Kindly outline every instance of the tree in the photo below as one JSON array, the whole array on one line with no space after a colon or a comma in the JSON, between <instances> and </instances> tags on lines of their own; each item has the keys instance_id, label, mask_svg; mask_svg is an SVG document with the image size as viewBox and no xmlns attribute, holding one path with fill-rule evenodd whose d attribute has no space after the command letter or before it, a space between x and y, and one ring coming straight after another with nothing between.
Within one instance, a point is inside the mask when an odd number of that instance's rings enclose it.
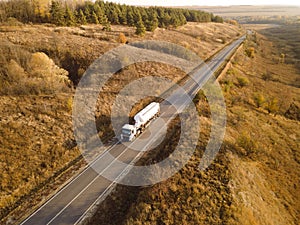
<instances>
[{"instance_id":1,"label":"tree","mask_svg":"<svg viewBox=\"0 0 300 225\"><path fill-rule=\"evenodd\" d=\"M78 20L77 20L79 24L85 25L87 22L86 23L86 18L82 10L80 9L79 11Z\"/></svg>"},{"instance_id":2,"label":"tree","mask_svg":"<svg viewBox=\"0 0 300 225\"><path fill-rule=\"evenodd\" d=\"M156 31L154 30L158 27L158 23L159 23L157 16L158 17L157 13L155 11L151 11L148 17L148 19L145 24L147 32L148 31L152 31L150 32Z\"/></svg>"},{"instance_id":3,"label":"tree","mask_svg":"<svg viewBox=\"0 0 300 225\"><path fill-rule=\"evenodd\" d=\"M101 0L92 1L74 0L69 1L57 0L52 0L49 8L49 0L5 0L0 2L0 21L5 22L11 17L12 17L23 23L34 22L50 22L57 25L65 25L72 26L75 22L75 17L80 24L89 23L96 23L97 21L102 24L108 24L105 20L105 14L109 22L113 24L120 24L132 26L137 26L137 23L141 28L140 16L143 23L149 31L154 31L157 26L162 27L175 27L183 25L188 21L195 22L210 22L212 19L217 22L222 22L223 19L210 13L194 10L170 8L158 7L151 7L147 8L143 7L127 6ZM61 4L66 1L66 5ZM79 12L82 11L83 15Z\"/></svg>"},{"instance_id":4,"label":"tree","mask_svg":"<svg viewBox=\"0 0 300 225\"><path fill-rule=\"evenodd\" d=\"M126 18L127 12L127 7L125 5L121 5L123 6L120 6L120 10L119 19L120 24L125 25L127 24L127 16Z\"/></svg>"},{"instance_id":5,"label":"tree","mask_svg":"<svg viewBox=\"0 0 300 225\"><path fill-rule=\"evenodd\" d=\"M171 16L167 13L166 12L162 18L161 17L162 21L161 19L162 27L164 28L168 28L170 26L171 22Z\"/></svg>"},{"instance_id":6,"label":"tree","mask_svg":"<svg viewBox=\"0 0 300 225\"><path fill-rule=\"evenodd\" d=\"M64 25L64 13L61 3L57 1L52 1L50 8L50 22L57 25Z\"/></svg>"},{"instance_id":7,"label":"tree","mask_svg":"<svg viewBox=\"0 0 300 225\"><path fill-rule=\"evenodd\" d=\"M219 23L223 23L224 22L222 17L218 16L216 16L213 18L213 22Z\"/></svg>"},{"instance_id":8,"label":"tree","mask_svg":"<svg viewBox=\"0 0 300 225\"><path fill-rule=\"evenodd\" d=\"M95 18L93 18L94 22L96 21L95 14L96 15L98 22L98 23L102 24L104 19L104 11L99 5L99 3L95 3L94 6L94 10L93 8L95 15L92 16Z\"/></svg>"},{"instance_id":9,"label":"tree","mask_svg":"<svg viewBox=\"0 0 300 225\"><path fill-rule=\"evenodd\" d=\"M146 30L146 29L141 18L141 15L136 25L136 32L134 32L138 35L144 36L143 35L145 34Z\"/></svg>"},{"instance_id":10,"label":"tree","mask_svg":"<svg viewBox=\"0 0 300 225\"><path fill-rule=\"evenodd\" d=\"M94 24L99 24L98 16L97 16L95 12L93 12L92 15L92 21L90 21Z\"/></svg>"},{"instance_id":11,"label":"tree","mask_svg":"<svg viewBox=\"0 0 300 225\"><path fill-rule=\"evenodd\" d=\"M85 6L84 10L84 14L86 18L87 22L88 23L92 23L92 15L90 10L88 6Z\"/></svg>"},{"instance_id":12,"label":"tree","mask_svg":"<svg viewBox=\"0 0 300 225\"><path fill-rule=\"evenodd\" d=\"M127 24L130 26L134 26L135 24L134 19L134 15L133 11L131 7L129 7L127 11L127 17L126 15L127 19L126 17L127 21Z\"/></svg>"},{"instance_id":13,"label":"tree","mask_svg":"<svg viewBox=\"0 0 300 225\"><path fill-rule=\"evenodd\" d=\"M66 6L64 18L65 20L64 24L67 26L74 26L76 23L75 17L73 13L67 5Z\"/></svg>"},{"instance_id":14,"label":"tree","mask_svg":"<svg viewBox=\"0 0 300 225\"><path fill-rule=\"evenodd\" d=\"M87 24L87 22L86 17L81 9L79 10L78 23L83 25Z\"/></svg>"},{"instance_id":15,"label":"tree","mask_svg":"<svg viewBox=\"0 0 300 225\"><path fill-rule=\"evenodd\" d=\"M111 31L111 25L107 17L106 16L105 14L104 19L104 20L102 24L103 26L103 30L107 31Z\"/></svg>"}]
</instances>

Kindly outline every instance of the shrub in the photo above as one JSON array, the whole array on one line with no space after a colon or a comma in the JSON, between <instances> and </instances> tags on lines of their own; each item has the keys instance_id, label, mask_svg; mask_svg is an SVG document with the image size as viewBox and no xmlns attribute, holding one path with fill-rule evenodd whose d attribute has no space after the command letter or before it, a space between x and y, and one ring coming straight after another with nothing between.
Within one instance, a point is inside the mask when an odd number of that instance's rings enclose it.
<instances>
[{"instance_id":1,"label":"shrub","mask_svg":"<svg viewBox=\"0 0 300 225\"><path fill-rule=\"evenodd\" d=\"M73 104L73 98L72 97L68 98L68 99L66 103L67 108L69 112L71 112L73 107L72 108Z\"/></svg>"},{"instance_id":2,"label":"shrub","mask_svg":"<svg viewBox=\"0 0 300 225\"><path fill-rule=\"evenodd\" d=\"M120 32L119 37L118 39L119 43L125 44L127 41L126 36L122 33L121 34Z\"/></svg>"},{"instance_id":3,"label":"shrub","mask_svg":"<svg viewBox=\"0 0 300 225\"><path fill-rule=\"evenodd\" d=\"M23 95L32 94L36 95L41 94L49 94L54 93L58 91L67 90L68 85L70 85L70 82L68 78L68 73L65 69L60 68L45 54L41 52L36 53L32 54L26 52L18 51L18 48L16 48L14 59L9 59L10 55L2 49L3 57L0 62L5 65L0 70L0 94L7 95Z\"/></svg>"},{"instance_id":4,"label":"shrub","mask_svg":"<svg viewBox=\"0 0 300 225\"><path fill-rule=\"evenodd\" d=\"M257 108L261 107L265 104L266 100L262 94L258 93L257 92L254 96L254 101Z\"/></svg>"},{"instance_id":5,"label":"shrub","mask_svg":"<svg viewBox=\"0 0 300 225\"><path fill-rule=\"evenodd\" d=\"M271 113L276 114L279 110L278 99L274 98L269 99L266 103L266 105L265 109L269 112L267 113Z\"/></svg>"},{"instance_id":6,"label":"shrub","mask_svg":"<svg viewBox=\"0 0 300 225\"><path fill-rule=\"evenodd\" d=\"M227 23L234 25L236 25L237 27L238 23L236 20L228 20ZM239 35L240 34L236 35L239 36Z\"/></svg>"},{"instance_id":7,"label":"shrub","mask_svg":"<svg viewBox=\"0 0 300 225\"><path fill-rule=\"evenodd\" d=\"M246 150L246 154L248 155L256 152L257 148L257 146L253 139L251 138L249 134L245 133L243 133L237 138L236 143L237 145L245 150Z\"/></svg>"},{"instance_id":8,"label":"shrub","mask_svg":"<svg viewBox=\"0 0 300 225\"><path fill-rule=\"evenodd\" d=\"M271 72L268 71L262 75L262 79L266 81L268 81L273 80L273 76Z\"/></svg>"},{"instance_id":9,"label":"shrub","mask_svg":"<svg viewBox=\"0 0 300 225\"><path fill-rule=\"evenodd\" d=\"M255 54L255 49L252 47L250 47L245 50L245 54L250 58L254 58Z\"/></svg>"},{"instance_id":10,"label":"shrub","mask_svg":"<svg viewBox=\"0 0 300 225\"><path fill-rule=\"evenodd\" d=\"M248 85L250 83L248 79L245 77L239 77L237 78L238 82L238 83L240 87L244 87Z\"/></svg>"},{"instance_id":11,"label":"shrub","mask_svg":"<svg viewBox=\"0 0 300 225\"><path fill-rule=\"evenodd\" d=\"M6 23L4 23L4 25L11 26L21 26L24 24L17 19L13 17L10 17L8 18Z\"/></svg>"},{"instance_id":12,"label":"shrub","mask_svg":"<svg viewBox=\"0 0 300 225\"><path fill-rule=\"evenodd\" d=\"M18 82L21 79L25 77L26 77L26 73L23 67L20 66L16 61L12 59L8 64L6 67L7 67L7 74L9 78L10 81L14 81Z\"/></svg>"},{"instance_id":13,"label":"shrub","mask_svg":"<svg viewBox=\"0 0 300 225\"><path fill-rule=\"evenodd\" d=\"M59 81L59 82L68 81L68 72L65 70L55 65L54 61L48 57L45 53L41 52L37 52L32 54L29 64L29 71L31 76L36 77L53 79Z\"/></svg>"},{"instance_id":14,"label":"shrub","mask_svg":"<svg viewBox=\"0 0 300 225\"><path fill-rule=\"evenodd\" d=\"M233 82L229 80L225 80L224 83L224 90L225 92L229 92L232 87L234 86Z\"/></svg>"},{"instance_id":15,"label":"shrub","mask_svg":"<svg viewBox=\"0 0 300 225\"><path fill-rule=\"evenodd\" d=\"M236 70L232 68L229 68L226 73L229 75L235 75L236 74Z\"/></svg>"}]
</instances>

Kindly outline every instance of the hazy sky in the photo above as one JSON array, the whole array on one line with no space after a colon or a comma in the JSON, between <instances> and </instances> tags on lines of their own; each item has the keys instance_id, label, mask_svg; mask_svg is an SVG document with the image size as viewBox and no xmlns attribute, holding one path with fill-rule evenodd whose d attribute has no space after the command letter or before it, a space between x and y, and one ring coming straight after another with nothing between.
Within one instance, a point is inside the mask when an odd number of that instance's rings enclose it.
<instances>
[{"instance_id":1,"label":"hazy sky","mask_svg":"<svg viewBox=\"0 0 300 225\"><path fill-rule=\"evenodd\" d=\"M175 6L192 5L203 6L207 5L211 6L215 5L219 6L234 5L295 5L300 6L300 1L298 0L184 0L186 1L178 0L108 0L115 2L123 4L136 5L147 5L168 6Z\"/></svg>"}]
</instances>

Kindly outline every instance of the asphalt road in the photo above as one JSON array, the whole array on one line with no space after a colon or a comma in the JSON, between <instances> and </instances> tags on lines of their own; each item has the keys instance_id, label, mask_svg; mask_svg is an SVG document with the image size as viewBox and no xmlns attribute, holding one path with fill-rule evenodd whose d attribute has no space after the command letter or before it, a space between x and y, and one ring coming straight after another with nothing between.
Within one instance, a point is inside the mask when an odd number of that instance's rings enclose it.
<instances>
[{"instance_id":1,"label":"asphalt road","mask_svg":"<svg viewBox=\"0 0 300 225\"><path fill-rule=\"evenodd\" d=\"M141 142L133 142L132 145L137 145L134 149L141 149L141 151L133 150L117 141L103 153L94 160L92 167L88 167L73 179L65 186L20 224L25 225L43 225L48 224L63 225L77 224L96 202L105 197L113 190L115 183L101 176L105 173L115 178L115 180L123 178L127 168L116 166L115 161L118 160L129 164L133 164L140 158L144 150L148 149L151 143L141 146ZM197 70L198 75L186 81L183 89L187 90L190 96L194 96L200 88L198 84L204 85L205 83L232 53L243 41L244 36L226 47L207 63L209 70L200 66ZM160 119L163 119L167 124L174 116L174 107L170 106L167 101L161 102L161 114ZM169 99L176 98L177 104L184 108L190 102L186 99L181 99L176 96L176 89ZM154 143L162 132L158 123L154 123L151 129L157 130L156 135L152 138ZM144 133L139 136L139 139L144 139L150 135L146 130ZM110 155L114 155L115 159L111 159ZM97 168L97 172L92 168Z\"/></svg>"}]
</instances>

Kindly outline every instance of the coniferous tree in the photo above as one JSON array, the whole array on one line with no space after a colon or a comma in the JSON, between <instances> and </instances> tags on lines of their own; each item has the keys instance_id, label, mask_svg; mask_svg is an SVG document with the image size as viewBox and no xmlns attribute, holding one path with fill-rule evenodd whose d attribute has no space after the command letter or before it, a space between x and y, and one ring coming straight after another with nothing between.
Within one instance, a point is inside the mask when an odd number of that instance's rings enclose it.
<instances>
[{"instance_id":1,"label":"coniferous tree","mask_svg":"<svg viewBox=\"0 0 300 225\"><path fill-rule=\"evenodd\" d=\"M120 24L125 25L127 25L127 16L126 18L127 13L127 9L125 5L122 5L120 9L119 20Z\"/></svg>"},{"instance_id":2,"label":"coniferous tree","mask_svg":"<svg viewBox=\"0 0 300 225\"><path fill-rule=\"evenodd\" d=\"M102 24L103 26L103 30L107 31L111 31L111 25L106 15L104 16L104 20Z\"/></svg>"},{"instance_id":3,"label":"coniferous tree","mask_svg":"<svg viewBox=\"0 0 300 225\"><path fill-rule=\"evenodd\" d=\"M134 32L138 35L142 35L141 36L145 34L146 30L145 26L144 25L140 14L138 14L139 16L139 18L136 24L136 32Z\"/></svg>"},{"instance_id":4,"label":"coniferous tree","mask_svg":"<svg viewBox=\"0 0 300 225\"><path fill-rule=\"evenodd\" d=\"M97 17L98 23L102 24L102 23L104 19L104 14L105 16L104 11L97 2L96 4L95 2L94 7L94 9L93 10ZM94 18L93 20L95 21L96 19Z\"/></svg>"},{"instance_id":5,"label":"coniferous tree","mask_svg":"<svg viewBox=\"0 0 300 225\"><path fill-rule=\"evenodd\" d=\"M120 13L118 9L116 8L118 7L112 7L112 9L110 15L109 21L113 24L120 24L119 19L119 15Z\"/></svg>"},{"instance_id":6,"label":"coniferous tree","mask_svg":"<svg viewBox=\"0 0 300 225\"><path fill-rule=\"evenodd\" d=\"M146 29L147 31L151 31L151 32L155 31L155 30L158 26L158 24L159 22L157 17L159 16L157 15L156 11L152 10L149 14L147 22L145 23Z\"/></svg>"},{"instance_id":7,"label":"coniferous tree","mask_svg":"<svg viewBox=\"0 0 300 225\"><path fill-rule=\"evenodd\" d=\"M135 24L134 17L134 13L132 9L132 7L129 7L127 10L127 17L126 15L127 19L127 25L132 26L136 25Z\"/></svg>"},{"instance_id":8,"label":"coniferous tree","mask_svg":"<svg viewBox=\"0 0 300 225\"><path fill-rule=\"evenodd\" d=\"M78 19L78 23L82 25L88 24L87 23L86 17L81 9L79 11Z\"/></svg>"},{"instance_id":9,"label":"coniferous tree","mask_svg":"<svg viewBox=\"0 0 300 225\"><path fill-rule=\"evenodd\" d=\"M73 13L70 8L66 5L65 10L65 14L64 16L65 20L64 24L67 26L72 26L76 25L76 22L75 17Z\"/></svg>"},{"instance_id":10,"label":"coniferous tree","mask_svg":"<svg viewBox=\"0 0 300 225\"><path fill-rule=\"evenodd\" d=\"M8 1L0 1L0 21L4 22L8 20L8 18L13 17L24 23L33 22L49 22L60 25L74 26L76 17L78 23L83 24L87 22L90 23L98 23L105 24L105 27L110 29L110 23L108 26L108 22L115 24L119 24L131 26L137 26L139 22L139 27L146 26L146 30L153 31L158 26L163 28L176 27L186 24L186 22L209 22L211 21L223 23L223 19L210 13L197 10L181 9L158 7L150 7L148 8L122 5L101 0L96 0L96 2L89 1L85 1L81 4L76 1L68 2L67 6L62 5L62 0L52 0L50 7L38 0L10 0Z\"/></svg>"},{"instance_id":11,"label":"coniferous tree","mask_svg":"<svg viewBox=\"0 0 300 225\"><path fill-rule=\"evenodd\" d=\"M223 18L219 16L215 16L213 19L213 22L219 23L223 23Z\"/></svg>"},{"instance_id":12,"label":"coniferous tree","mask_svg":"<svg viewBox=\"0 0 300 225\"><path fill-rule=\"evenodd\" d=\"M84 8L84 14L88 23L92 23L92 13L93 9L92 11L90 4L89 6L90 3L86 2L86 4Z\"/></svg>"},{"instance_id":13,"label":"coniferous tree","mask_svg":"<svg viewBox=\"0 0 300 225\"><path fill-rule=\"evenodd\" d=\"M64 20L64 13L62 5L57 1L52 1L50 8L50 22L52 23L60 26L65 25Z\"/></svg>"},{"instance_id":14,"label":"coniferous tree","mask_svg":"<svg viewBox=\"0 0 300 225\"><path fill-rule=\"evenodd\" d=\"M92 12L92 21L90 21L94 24L99 24L98 16L97 16L95 12Z\"/></svg>"}]
</instances>

